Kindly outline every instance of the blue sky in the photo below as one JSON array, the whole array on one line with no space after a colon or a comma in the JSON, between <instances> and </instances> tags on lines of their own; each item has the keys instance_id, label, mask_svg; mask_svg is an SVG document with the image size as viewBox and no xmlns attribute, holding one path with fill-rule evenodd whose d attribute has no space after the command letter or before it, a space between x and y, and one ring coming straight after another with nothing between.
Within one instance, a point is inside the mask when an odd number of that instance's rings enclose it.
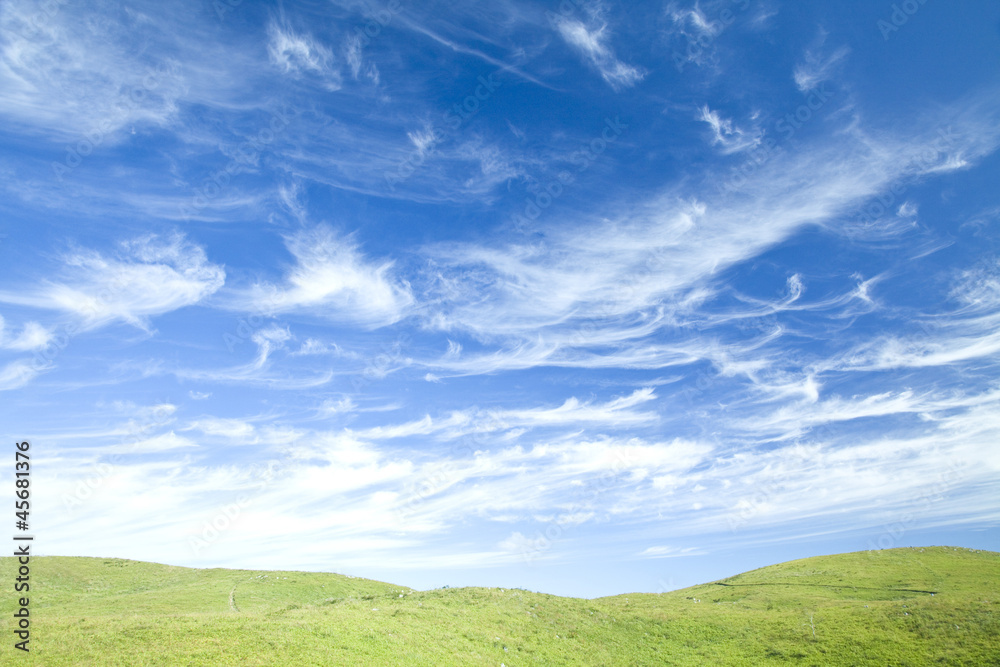
<instances>
[{"instance_id":1,"label":"blue sky","mask_svg":"<svg viewBox=\"0 0 1000 667\"><path fill-rule=\"evenodd\" d=\"M581 596L670 589L797 557L912 544L947 544L996 549L1000 514L1000 196L1000 6L992 2L640 2L311 2L41 3L13 0L0 6L1 219L0 364L4 437L33 441L34 531L45 554L128 557L180 565L337 571L415 586L503 585Z\"/></svg>"}]
</instances>

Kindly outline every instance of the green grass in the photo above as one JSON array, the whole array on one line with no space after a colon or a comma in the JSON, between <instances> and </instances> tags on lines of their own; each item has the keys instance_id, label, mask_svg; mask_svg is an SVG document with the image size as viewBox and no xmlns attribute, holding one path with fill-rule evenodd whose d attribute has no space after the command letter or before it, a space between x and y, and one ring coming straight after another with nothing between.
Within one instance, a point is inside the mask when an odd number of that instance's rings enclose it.
<instances>
[{"instance_id":1,"label":"green grass","mask_svg":"<svg viewBox=\"0 0 1000 667\"><path fill-rule=\"evenodd\" d=\"M560 597L514 589L480 588L442 589L418 592L402 586L332 574L184 568L117 559L32 557L31 657L13 649L14 593L8 584L0 600L4 643L0 648L0 664L75 665L530 665L1000 665L1000 553L945 547L853 553L804 559L759 569L720 581L662 594L631 594L593 600ZM13 582L15 559L2 558L1 581Z\"/></svg>"}]
</instances>

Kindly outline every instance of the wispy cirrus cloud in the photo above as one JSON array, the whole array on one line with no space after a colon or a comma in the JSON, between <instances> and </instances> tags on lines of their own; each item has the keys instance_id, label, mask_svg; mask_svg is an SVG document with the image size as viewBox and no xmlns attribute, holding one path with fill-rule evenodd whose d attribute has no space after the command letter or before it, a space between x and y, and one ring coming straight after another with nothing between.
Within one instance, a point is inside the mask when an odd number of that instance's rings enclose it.
<instances>
[{"instance_id":1,"label":"wispy cirrus cloud","mask_svg":"<svg viewBox=\"0 0 1000 667\"><path fill-rule=\"evenodd\" d=\"M1000 471L1000 460L986 444L996 437L1000 423L982 416L996 407L996 396L967 410L943 412L927 433L912 439L825 437L782 447L752 449L725 456L710 444L679 440L661 442L630 438L557 436L527 445L490 446L503 440L486 434L479 451L432 457L383 450L357 433L302 431L268 439L287 445L280 483L254 491L255 505L210 556L240 560L239 550L255 540L254 559L264 559L298 528L277 520L285 507L294 509L296 520L323 527L321 543L377 560L391 557L399 543L385 544L379 554L366 553L362 545L389 530L416 549L421 536L441 534L455 525L484 520L520 524L501 546L497 559L514 562L541 548L533 536L538 526L561 525L560 534L570 535L576 524L615 520L615 533L627 544L646 544L636 552L640 558L676 557L704 550L690 547L649 546L648 520L670 517L672 534L679 540L697 534L708 544L724 539L730 546L759 539L750 529L780 529L784 535L813 530L819 521L833 530L847 530L862 512L875 525L910 497L942 497L921 507L927 521L982 520L997 516L994 505L961 492L944 501L942 491L968 487ZM174 516L186 516L193 496L207 489L228 490L230 495L255 487L249 467L215 466L172 480L177 495L167 499L149 479L162 477L160 468L136 460L116 470L116 482L134 488L137 507L159 501L181 509ZM187 528L179 521L169 530L160 533L151 546L179 556ZM564 558L571 542L545 544L550 557ZM435 563L445 552L425 544L417 551ZM246 429L225 421L223 430L242 438ZM102 511L103 501L82 507L85 516ZM284 527L263 533L255 526L269 518L267 525ZM400 483L415 479L412 496ZM201 422L212 432L218 424L208 419ZM950 477L939 479L941 472L954 470ZM151 442L173 442L168 435Z\"/></svg>"},{"instance_id":2,"label":"wispy cirrus cloud","mask_svg":"<svg viewBox=\"0 0 1000 667\"><path fill-rule=\"evenodd\" d=\"M850 53L850 48L846 46L839 47L831 51L824 49L827 33L821 32L811 48L807 49L803 56L803 61L795 67L793 77L798 89L804 93L812 90L832 77L841 63Z\"/></svg>"},{"instance_id":3,"label":"wispy cirrus cloud","mask_svg":"<svg viewBox=\"0 0 1000 667\"><path fill-rule=\"evenodd\" d=\"M280 284L261 283L246 291L239 293L227 304L231 307L270 313L297 312L320 318L358 323L374 328L397 322L408 314L415 301L410 285L394 276L392 261L373 262L362 254L357 243L321 225L286 236L285 245L296 261Z\"/></svg>"},{"instance_id":4,"label":"wispy cirrus cloud","mask_svg":"<svg viewBox=\"0 0 1000 667\"><path fill-rule=\"evenodd\" d=\"M433 435L442 439L456 439L473 433L496 432L563 426L582 426L627 427L652 423L658 420L657 413L649 411L636 411L631 408L656 399L652 389L645 388L601 405L582 402L575 398L567 399L560 407L504 410L474 410L456 411L444 418L433 418L428 415L421 420L390 426L380 426L356 432L357 437L374 440Z\"/></svg>"},{"instance_id":5,"label":"wispy cirrus cloud","mask_svg":"<svg viewBox=\"0 0 1000 667\"><path fill-rule=\"evenodd\" d=\"M720 146L723 153L728 154L750 149L759 145L761 138L758 132L748 133L733 124L732 120L722 118L719 112L711 110L707 105L703 105L700 110L697 119L708 124L711 128L713 133L712 144Z\"/></svg>"},{"instance_id":6,"label":"wispy cirrus cloud","mask_svg":"<svg viewBox=\"0 0 1000 667\"><path fill-rule=\"evenodd\" d=\"M0 348L18 351L31 351L43 348L50 343L53 337L53 332L35 321L29 321L24 324L20 332L16 335L10 332L3 317L0 317Z\"/></svg>"},{"instance_id":7,"label":"wispy cirrus cloud","mask_svg":"<svg viewBox=\"0 0 1000 667\"><path fill-rule=\"evenodd\" d=\"M178 113L177 100L183 93L183 86L169 63L127 57L129 41L126 37L127 26L117 26L123 32L107 33L112 24L99 20L77 20L76 8L67 3L6 2L0 10L0 28L5 36L0 48L0 85L5 91L0 107L0 113L24 126L53 135L60 140L90 133L93 141L112 143L119 131L132 124L168 125ZM132 29L145 34L150 28L140 12L127 15Z\"/></svg>"},{"instance_id":8,"label":"wispy cirrus cloud","mask_svg":"<svg viewBox=\"0 0 1000 667\"><path fill-rule=\"evenodd\" d=\"M929 129L917 129L911 139L870 135L856 127L847 129L836 142L818 143L806 151L776 156L756 171L738 195L720 193L688 198L680 190L653 197L641 204L624 204L613 209L613 217L595 216L569 227L550 225L545 244L473 245L443 245L429 249L438 267L429 294L439 298L435 311L424 313L428 326L451 333L461 332L494 349L442 357L429 365L461 372L482 372L546 365L591 367L658 367L712 357L713 341L685 336L683 326L664 342L650 342L653 333L700 319L698 312L720 292L713 278L721 271L749 259L808 227L835 224L843 213L856 208L901 179L921 177L949 158L944 152L932 163L926 162L927 149L939 142ZM970 115L952 110L943 114L953 136L949 152L970 156L992 152L1000 139L1000 128L989 114ZM872 307L856 289L826 304L831 308L838 304L856 313Z\"/></svg>"},{"instance_id":9,"label":"wispy cirrus cloud","mask_svg":"<svg viewBox=\"0 0 1000 667\"><path fill-rule=\"evenodd\" d=\"M17 389L24 386L43 371L45 367L39 367L39 365L28 359L22 359L7 363L0 371L0 390L4 391Z\"/></svg>"},{"instance_id":10,"label":"wispy cirrus cloud","mask_svg":"<svg viewBox=\"0 0 1000 667\"><path fill-rule=\"evenodd\" d=\"M85 328L95 328L118 320L148 331L153 317L198 303L221 288L225 280L224 268L208 261L203 249L178 234L169 237L149 235L121 242L114 254L81 249L66 253L60 257L62 266L56 278L42 281L39 287L0 291L0 302L59 312L74 318Z\"/></svg>"},{"instance_id":11,"label":"wispy cirrus cloud","mask_svg":"<svg viewBox=\"0 0 1000 667\"><path fill-rule=\"evenodd\" d=\"M256 442L256 427L248 421L242 419L209 417L209 418L195 420L186 426L184 430L196 430L208 436L220 436L230 442L251 443Z\"/></svg>"},{"instance_id":12,"label":"wispy cirrus cloud","mask_svg":"<svg viewBox=\"0 0 1000 667\"><path fill-rule=\"evenodd\" d=\"M608 37L608 28L606 24L590 29L581 21L573 18L557 18L556 23L557 31L566 43L577 50L591 66L595 68L609 85L616 90L633 86L644 78L646 73L642 68L626 64L617 58L611 48L607 45Z\"/></svg>"},{"instance_id":13,"label":"wispy cirrus cloud","mask_svg":"<svg viewBox=\"0 0 1000 667\"><path fill-rule=\"evenodd\" d=\"M292 390L303 390L322 386L330 382L336 373L331 369L276 363L274 358L279 351L283 357L279 361L284 362L292 353L287 352L286 343L294 338L289 329L272 323L253 332L249 339L258 347L254 358L244 363L221 367L203 366L194 368L175 365L168 367L159 365L151 369L141 369L147 375L173 375L181 379L220 384L267 387L271 389Z\"/></svg>"},{"instance_id":14,"label":"wispy cirrus cloud","mask_svg":"<svg viewBox=\"0 0 1000 667\"><path fill-rule=\"evenodd\" d=\"M352 77L357 81L362 75L376 85L380 82L380 73L377 64L373 62L365 63L364 60L362 38L356 34L346 38L344 46L344 57L351 71Z\"/></svg>"},{"instance_id":15,"label":"wispy cirrus cloud","mask_svg":"<svg viewBox=\"0 0 1000 667\"><path fill-rule=\"evenodd\" d=\"M641 558L658 558L681 557L705 554L705 551L696 547L687 547L681 548L661 545L649 547L645 549L637 555Z\"/></svg>"},{"instance_id":16,"label":"wispy cirrus cloud","mask_svg":"<svg viewBox=\"0 0 1000 667\"><path fill-rule=\"evenodd\" d=\"M996 265L987 265L976 269L963 271L955 277L949 296L950 308L931 313L906 313L907 320L917 324L918 331L905 334L883 335L861 344L828 363L831 369L865 371L904 368L923 368L954 365L978 359L991 360L1000 352L1000 271Z\"/></svg>"},{"instance_id":17,"label":"wispy cirrus cloud","mask_svg":"<svg viewBox=\"0 0 1000 667\"><path fill-rule=\"evenodd\" d=\"M312 74L318 78L324 88L330 91L340 90L342 83L342 78L339 70L335 65L333 52L329 47L321 43L312 35L294 30L286 21L273 19L268 26L268 52L271 63L287 74L296 77Z\"/></svg>"}]
</instances>

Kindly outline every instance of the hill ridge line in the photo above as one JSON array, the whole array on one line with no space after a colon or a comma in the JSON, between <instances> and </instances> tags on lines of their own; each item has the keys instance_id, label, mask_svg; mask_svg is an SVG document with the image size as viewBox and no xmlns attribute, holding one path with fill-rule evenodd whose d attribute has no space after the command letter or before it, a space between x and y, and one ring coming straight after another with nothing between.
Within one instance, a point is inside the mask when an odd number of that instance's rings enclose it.
<instances>
[{"instance_id":1,"label":"hill ridge line","mask_svg":"<svg viewBox=\"0 0 1000 667\"><path fill-rule=\"evenodd\" d=\"M817 584L769 582L738 584L734 584L718 582L713 582L713 585L732 587L759 586L798 586L813 587L836 588L848 588L856 590L870 590L900 592L912 592L932 594L936 594L940 591L933 591L914 589L881 588L875 587L854 586L849 584L843 585Z\"/></svg>"}]
</instances>

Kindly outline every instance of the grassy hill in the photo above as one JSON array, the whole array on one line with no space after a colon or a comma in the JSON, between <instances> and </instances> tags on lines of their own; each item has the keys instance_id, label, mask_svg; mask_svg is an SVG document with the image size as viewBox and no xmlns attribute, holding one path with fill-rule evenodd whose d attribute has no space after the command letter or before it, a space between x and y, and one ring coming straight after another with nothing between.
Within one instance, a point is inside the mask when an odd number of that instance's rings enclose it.
<instances>
[{"instance_id":1,"label":"grassy hill","mask_svg":"<svg viewBox=\"0 0 1000 667\"><path fill-rule=\"evenodd\" d=\"M183 568L127 560L54 557L32 558L31 658L12 648L15 595L7 583L0 604L3 619L0 663L46 665L507 665L759 665L792 663L806 665L1000 665L1000 557L999 553L944 547L854 553L804 559L763 568L723 580L663 594L631 594L591 600L560 597L514 589L480 588L442 589L420 592L396 585L333 574ZM1 581L13 581L14 558L2 558Z\"/></svg>"}]
</instances>

